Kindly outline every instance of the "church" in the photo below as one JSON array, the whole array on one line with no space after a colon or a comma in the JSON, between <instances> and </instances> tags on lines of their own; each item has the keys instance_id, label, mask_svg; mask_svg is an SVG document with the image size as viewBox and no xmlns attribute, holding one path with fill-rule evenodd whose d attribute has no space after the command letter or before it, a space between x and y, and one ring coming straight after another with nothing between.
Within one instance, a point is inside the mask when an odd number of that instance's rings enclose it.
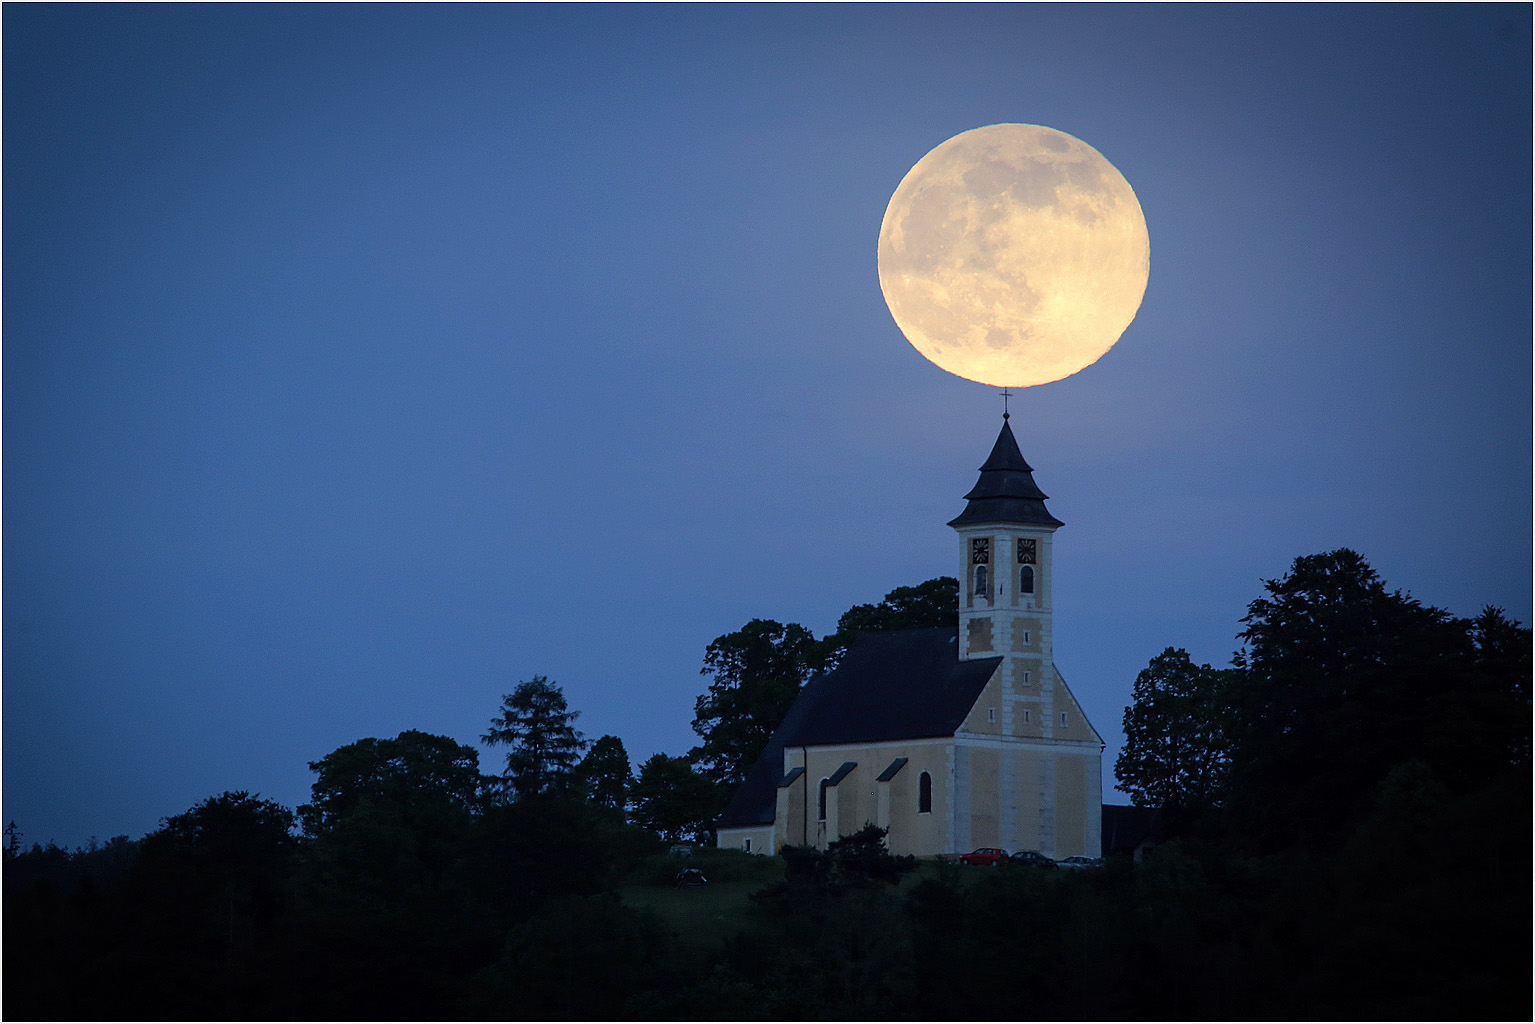
<instances>
[{"instance_id":1,"label":"church","mask_svg":"<svg viewBox=\"0 0 1535 1024\"><path fill-rule=\"evenodd\" d=\"M1101 740L1053 663L1053 534L1063 523L1051 515L1004 414L1002 429L961 514L947 524L958 533L960 603L956 627L869 633L854 642L834 669L808 681L716 824L717 846L771 855L785 844L820 848L871 823L888 830L887 847L895 855L939 856L985 847L1037 850L1053 858L1101 855Z\"/></svg>"}]
</instances>

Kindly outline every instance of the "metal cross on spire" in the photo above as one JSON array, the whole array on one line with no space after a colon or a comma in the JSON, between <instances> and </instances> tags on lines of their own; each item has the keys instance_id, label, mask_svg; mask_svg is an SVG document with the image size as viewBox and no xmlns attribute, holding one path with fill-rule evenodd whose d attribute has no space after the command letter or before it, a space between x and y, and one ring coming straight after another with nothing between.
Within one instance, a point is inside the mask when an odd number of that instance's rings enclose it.
<instances>
[{"instance_id":1,"label":"metal cross on spire","mask_svg":"<svg viewBox=\"0 0 1535 1024\"><path fill-rule=\"evenodd\" d=\"M1009 419L1008 400L1012 393L1008 388L1004 387L1000 393L1004 400L1004 420Z\"/></svg>"}]
</instances>

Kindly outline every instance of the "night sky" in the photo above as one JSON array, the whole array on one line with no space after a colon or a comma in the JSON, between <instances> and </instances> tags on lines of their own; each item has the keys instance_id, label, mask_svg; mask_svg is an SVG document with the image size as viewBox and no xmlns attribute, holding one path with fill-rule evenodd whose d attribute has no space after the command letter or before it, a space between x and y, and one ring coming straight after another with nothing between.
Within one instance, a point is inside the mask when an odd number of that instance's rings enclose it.
<instances>
[{"instance_id":1,"label":"night sky","mask_svg":"<svg viewBox=\"0 0 1535 1024\"><path fill-rule=\"evenodd\" d=\"M1248 604L1299 555L1355 547L1393 587L1465 617L1492 603L1531 621L1531 7L1511 6L1014 7L6 6L3 11L3 812L29 843L140 835L210 795L241 788L292 806L308 799L308 762L359 738L418 729L477 744L504 694L539 673L561 684L587 736L620 735L633 759L686 752L706 644L756 617L799 622L824 635L849 606L960 568L951 520L1002 424L998 390L949 375L920 357L895 328L878 287L874 250L886 202L913 163L955 133L995 122L1041 123L1077 136L1113 161L1138 193L1151 233L1151 276L1138 318L1097 365L1012 399L1012 425L1056 516L1056 662L1107 743L1106 798L1134 675L1168 645L1226 665Z\"/></svg>"}]
</instances>

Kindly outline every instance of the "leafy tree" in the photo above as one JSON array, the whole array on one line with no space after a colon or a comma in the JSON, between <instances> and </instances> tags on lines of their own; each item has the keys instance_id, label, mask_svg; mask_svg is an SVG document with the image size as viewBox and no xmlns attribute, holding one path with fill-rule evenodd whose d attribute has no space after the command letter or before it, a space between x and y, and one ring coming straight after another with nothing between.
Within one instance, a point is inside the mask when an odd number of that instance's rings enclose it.
<instances>
[{"instance_id":1,"label":"leafy tree","mask_svg":"<svg viewBox=\"0 0 1535 1024\"><path fill-rule=\"evenodd\" d=\"M875 631L942 627L955 627L958 614L958 582L954 577L942 576L927 581L914 587L898 587L888 593L880 604L857 604L842 615L838 622L837 630L822 641L827 660L836 660L856 636Z\"/></svg>"},{"instance_id":2,"label":"leafy tree","mask_svg":"<svg viewBox=\"0 0 1535 1024\"><path fill-rule=\"evenodd\" d=\"M630 760L620 738L607 734L595 742L575 770L576 785L586 797L599 806L623 812L628 806L629 792L634 780Z\"/></svg>"},{"instance_id":3,"label":"leafy tree","mask_svg":"<svg viewBox=\"0 0 1535 1024\"><path fill-rule=\"evenodd\" d=\"M797 624L755 619L739 631L718 637L707 647L702 674L714 674L714 680L696 702L693 729L704 741L688 755L707 778L722 785L733 786L739 784L789 709L804 682L822 664L821 649L810 630Z\"/></svg>"},{"instance_id":4,"label":"leafy tree","mask_svg":"<svg viewBox=\"0 0 1535 1024\"><path fill-rule=\"evenodd\" d=\"M158 1005L170 1019L206 1019L218 1016L265 1019L280 1016L265 982L284 953L280 939L286 915L293 905L293 883L300 863L292 810L240 790L209 798L183 813L163 819L160 828L142 839L132 867L106 903L116 911L99 917L94 941L116 945L89 972L103 996L119 1007Z\"/></svg>"},{"instance_id":5,"label":"leafy tree","mask_svg":"<svg viewBox=\"0 0 1535 1024\"><path fill-rule=\"evenodd\" d=\"M503 696L500 715L493 720L489 731L482 736L483 743L508 745L504 783L520 798L563 787L570 781L585 746L584 738L571 725L580 714L569 709L561 688L539 674L529 681L521 682L512 693Z\"/></svg>"},{"instance_id":6,"label":"leafy tree","mask_svg":"<svg viewBox=\"0 0 1535 1024\"><path fill-rule=\"evenodd\" d=\"M300 809L306 831L314 840L306 847L305 898L290 929L289 957L296 976L289 989L310 1016L420 1016L428 1005L440 1005L457 964L469 957L476 942L494 941L465 871L482 805L483 780L477 750L447 737L409 730L392 739L365 739L346 745L309 766L317 773L310 804ZM276 1017L301 1012L294 1006Z\"/></svg>"},{"instance_id":7,"label":"leafy tree","mask_svg":"<svg viewBox=\"0 0 1535 1024\"><path fill-rule=\"evenodd\" d=\"M1421 757L1437 773L1449 761L1478 756L1467 736L1446 737L1444 724L1476 652L1465 623L1385 586L1363 557L1348 549L1297 558L1285 578L1265 581L1267 595L1250 603L1235 664L1241 670L1240 719L1232 761L1234 796L1243 807L1243 829L1256 837L1280 841L1310 836L1332 842L1350 818L1366 811L1377 786L1396 765Z\"/></svg>"},{"instance_id":8,"label":"leafy tree","mask_svg":"<svg viewBox=\"0 0 1535 1024\"><path fill-rule=\"evenodd\" d=\"M1232 717L1230 703L1232 672L1193 664L1185 650L1168 648L1139 673L1133 686L1133 704L1125 710L1123 722L1126 742L1114 766L1117 780L1136 805L1179 810L1198 810L1217 802L1221 796L1230 757Z\"/></svg>"},{"instance_id":9,"label":"leafy tree","mask_svg":"<svg viewBox=\"0 0 1535 1024\"><path fill-rule=\"evenodd\" d=\"M182 814L162 819L161 829L146 838L146 847L170 843L206 856L212 862L234 864L268 849L280 850L291 849L295 843L292 832L296 822L294 813L276 802L260 798L239 790L208 798Z\"/></svg>"},{"instance_id":10,"label":"leafy tree","mask_svg":"<svg viewBox=\"0 0 1535 1024\"><path fill-rule=\"evenodd\" d=\"M694 769L688 759L658 753L643 763L633 789L631 819L634 823L655 833L666 841L702 840L708 837L713 820L721 810L725 789Z\"/></svg>"},{"instance_id":11,"label":"leafy tree","mask_svg":"<svg viewBox=\"0 0 1535 1024\"><path fill-rule=\"evenodd\" d=\"M192 902L214 903L211 933L233 942L236 917L271 916L281 878L292 865L297 849L294 812L275 802L239 790L208 798L181 814L162 819L161 828L145 837L140 846L137 870L141 882L151 879L160 890L176 890L183 913L190 911Z\"/></svg>"},{"instance_id":12,"label":"leafy tree","mask_svg":"<svg viewBox=\"0 0 1535 1024\"><path fill-rule=\"evenodd\" d=\"M446 737L409 729L393 739L366 738L339 748L308 767L319 776L312 786L312 802L298 809L307 834L316 835L366 804L425 810L431 808L469 813L478 806L483 779L479 771L478 751Z\"/></svg>"}]
</instances>

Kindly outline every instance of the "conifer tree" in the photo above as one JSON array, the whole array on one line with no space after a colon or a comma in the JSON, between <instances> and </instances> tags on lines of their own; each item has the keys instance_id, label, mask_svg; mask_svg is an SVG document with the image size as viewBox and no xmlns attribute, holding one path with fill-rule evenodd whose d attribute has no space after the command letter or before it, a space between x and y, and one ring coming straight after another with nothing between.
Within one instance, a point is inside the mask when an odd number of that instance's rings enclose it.
<instances>
[{"instance_id":1,"label":"conifer tree","mask_svg":"<svg viewBox=\"0 0 1535 1024\"><path fill-rule=\"evenodd\" d=\"M620 738L612 735L604 735L595 742L575 770L576 779L583 794L591 801L599 806L619 811L626 811L634 777L628 754Z\"/></svg>"},{"instance_id":2,"label":"conifer tree","mask_svg":"<svg viewBox=\"0 0 1535 1024\"><path fill-rule=\"evenodd\" d=\"M503 696L500 715L493 719L490 729L482 737L483 743L508 746L503 783L518 799L562 788L569 781L586 745L582 735L571 726L580 713L569 709L561 688L540 675L519 684L513 692Z\"/></svg>"}]
</instances>

